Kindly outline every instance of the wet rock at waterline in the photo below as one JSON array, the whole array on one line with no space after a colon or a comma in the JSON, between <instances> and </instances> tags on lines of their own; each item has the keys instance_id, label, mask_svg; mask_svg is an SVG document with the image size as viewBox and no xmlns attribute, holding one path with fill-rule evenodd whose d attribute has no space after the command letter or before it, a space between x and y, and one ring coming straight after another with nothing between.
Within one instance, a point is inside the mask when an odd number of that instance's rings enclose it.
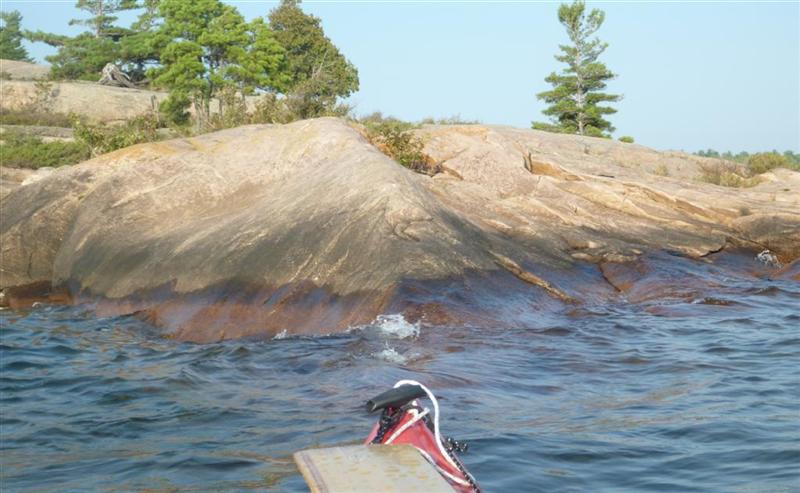
<instances>
[{"instance_id":1,"label":"wet rock at waterline","mask_svg":"<svg viewBox=\"0 0 800 493\"><path fill-rule=\"evenodd\" d=\"M549 310L571 309L620 294L622 288L609 278L629 279L650 252L668 251L682 258L701 258L724 249L747 249L755 254L767 248L787 266L800 255L800 174L783 169L765 175L764 183L749 189L723 188L694 181L705 158L675 153L660 153L637 145L502 127L468 126L431 126L418 131L428 155L444 170L432 177L407 170L379 152L354 127L339 119L316 119L285 125L248 126L195 137L129 147L53 173L9 191L2 199L3 302L16 307L39 296L65 296L74 302L93 301L101 313L138 313L156 322L170 336L200 342L242 336L330 332L369 322L382 313L404 312L410 320L447 324L502 321L517 326ZM510 297L524 300L528 309L513 314L491 309L493 301ZM654 174L656 168L669 170L669 177Z\"/></svg>"}]
</instances>

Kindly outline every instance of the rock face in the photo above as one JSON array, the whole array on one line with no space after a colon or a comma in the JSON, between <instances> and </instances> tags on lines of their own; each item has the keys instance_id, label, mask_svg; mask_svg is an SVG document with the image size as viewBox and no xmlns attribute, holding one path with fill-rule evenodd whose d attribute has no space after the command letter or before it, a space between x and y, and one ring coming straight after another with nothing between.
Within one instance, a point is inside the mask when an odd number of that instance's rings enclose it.
<instances>
[{"instance_id":1,"label":"rock face","mask_svg":"<svg viewBox=\"0 0 800 493\"><path fill-rule=\"evenodd\" d=\"M63 114L76 113L92 121L106 123L121 122L157 110L159 104L169 95L165 92L127 87L118 87L83 81L47 81L50 67L23 62L0 59L0 71L9 75L12 79L0 81L0 110L15 111L31 109ZM246 101L249 110L254 109L258 98L249 96ZM216 100L211 101L211 114L217 113L218 107Z\"/></svg>"},{"instance_id":2,"label":"rock face","mask_svg":"<svg viewBox=\"0 0 800 493\"><path fill-rule=\"evenodd\" d=\"M43 107L52 112L65 114L76 113L98 122L112 122L130 119L158 108L158 104L167 97L166 93L145 90L106 86L88 82L54 82L40 83L24 80L3 81L0 87L0 109L16 111L32 107Z\"/></svg>"},{"instance_id":3,"label":"rock face","mask_svg":"<svg viewBox=\"0 0 800 493\"><path fill-rule=\"evenodd\" d=\"M0 166L0 200L16 188L36 174L34 170L11 168Z\"/></svg>"},{"instance_id":4,"label":"rock face","mask_svg":"<svg viewBox=\"0 0 800 493\"><path fill-rule=\"evenodd\" d=\"M505 235L556 243L551 250L569 254L573 258L595 260L631 255L642 249L668 249L697 258L732 245L775 250L787 262L800 256L800 173L782 169L762 175L763 182L754 188L728 188L696 182L702 166L715 164L715 160L673 152L661 153L645 147L608 140L501 127L462 126L458 127L438 126L420 131L427 142L425 151L445 168L453 170L456 179L439 180L440 196L458 198L451 205L476 222L500 229Z\"/></svg>"},{"instance_id":5,"label":"rock face","mask_svg":"<svg viewBox=\"0 0 800 493\"><path fill-rule=\"evenodd\" d=\"M49 66L14 60L0 59L0 72L4 73L8 78L18 80L27 80L46 79L51 71Z\"/></svg>"},{"instance_id":6,"label":"rock face","mask_svg":"<svg viewBox=\"0 0 800 493\"><path fill-rule=\"evenodd\" d=\"M241 336L331 332L371 321L380 313L397 312L432 323L527 323L541 312L614 296L621 288L604 277L604 270L624 278L608 265L632 265L647 252L667 250L698 258L727 247L774 250L786 264L800 256L800 173L780 170L753 189L730 189L691 182L702 159L603 140L500 127L466 126L427 127L420 130L426 150L446 171L431 177L410 172L376 150L348 122L320 118L287 125L242 127L193 138L134 146L70 167L13 190L2 199L2 282L6 304L16 305L45 291L95 303L101 313L140 313L164 328L165 334L181 339L207 341ZM528 308L515 314L492 309L512 297ZM655 176L651 171L664 166L671 177Z\"/></svg>"},{"instance_id":7,"label":"rock face","mask_svg":"<svg viewBox=\"0 0 800 493\"><path fill-rule=\"evenodd\" d=\"M3 80L0 84L0 109L14 111L37 108L43 111L66 114L76 113L95 121L104 122L122 121L153 111L161 101L167 97L167 93L137 89L106 86L89 82L73 81L47 81L51 67L24 62L0 59L0 72L6 73L10 80Z\"/></svg>"}]
</instances>

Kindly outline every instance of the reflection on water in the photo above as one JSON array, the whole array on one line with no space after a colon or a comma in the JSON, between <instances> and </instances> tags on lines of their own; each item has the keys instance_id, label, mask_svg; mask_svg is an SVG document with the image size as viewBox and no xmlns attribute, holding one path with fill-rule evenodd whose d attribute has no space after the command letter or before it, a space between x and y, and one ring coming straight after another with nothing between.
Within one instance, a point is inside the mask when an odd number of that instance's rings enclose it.
<instances>
[{"instance_id":1,"label":"reflection on water","mask_svg":"<svg viewBox=\"0 0 800 493\"><path fill-rule=\"evenodd\" d=\"M367 434L373 419L361 413L362 402L402 377L422 380L441 395L444 432L471 444L464 460L488 492L561 491L787 492L800 490L800 291L797 281L720 280L720 289L692 299L652 300L634 305L583 306L533 329L417 327L395 317L384 317L373 326L335 336L193 345L160 339L150 327L134 318L99 319L79 307L39 307L27 312L0 312L0 396L2 408L0 474L1 491L248 491L307 492L290 454L304 448L357 442Z\"/></svg>"}]
</instances>

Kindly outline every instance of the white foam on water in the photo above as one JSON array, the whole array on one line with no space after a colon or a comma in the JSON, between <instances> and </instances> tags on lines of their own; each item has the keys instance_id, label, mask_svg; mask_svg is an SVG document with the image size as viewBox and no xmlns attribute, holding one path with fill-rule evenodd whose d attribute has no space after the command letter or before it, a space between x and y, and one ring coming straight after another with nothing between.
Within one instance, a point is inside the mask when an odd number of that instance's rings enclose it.
<instances>
[{"instance_id":1,"label":"white foam on water","mask_svg":"<svg viewBox=\"0 0 800 493\"><path fill-rule=\"evenodd\" d=\"M387 344L383 350L379 352L374 353L373 356L379 359L386 361L390 363L400 364L404 364L408 361L407 357L401 354Z\"/></svg>"},{"instance_id":2,"label":"white foam on water","mask_svg":"<svg viewBox=\"0 0 800 493\"><path fill-rule=\"evenodd\" d=\"M767 249L757 254L755 258L763 264L769 267L773 267L778 268L783 267L777 256Z\"/></svg>"},{"instance_id":3,"label":"white foam on water","mask_svg":"<svg viewBox=\"0 0 800 493\"><path fill-rule=\"evenodd\" d=\"M273 338L273 340L279 340L284 339L288 337L288 331L285 329L277 333Z\"/></svg>"},{"instance_id":4,"label":"white foam on water","mask_svg":"<svg viewBox=\"0 0 800 493\"><path fill-rule=\"evenodd\" d=\"M420 326L418 322L413 324L407 322L401 314L392 314L388 315L379 315L373 323L382 334L400 339L415 338L419 336L420 330Z\"/></svg>"}]
</instances>

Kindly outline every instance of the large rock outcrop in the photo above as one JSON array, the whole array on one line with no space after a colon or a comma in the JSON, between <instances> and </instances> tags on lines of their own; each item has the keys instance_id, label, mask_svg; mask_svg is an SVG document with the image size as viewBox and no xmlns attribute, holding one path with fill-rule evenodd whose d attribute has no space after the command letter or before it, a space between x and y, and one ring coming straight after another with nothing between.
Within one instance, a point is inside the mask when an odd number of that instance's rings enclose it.
<instances>
[{"instance_id":1,"label":"large rock outcrop","mask_svg":"<svg viewBox=\"0 0 800 493\"><path fill-rule=\"evenodd\" d=\"M159 103L167 98L167 93L145 90L100 85L92 82L69 81L37 82L25 80L7 80L0 83L0 109L10 111L19 111L34 108L41 108L53 113L70 114L79 114L91 120L99 122L109 122L124 121L157 110Z\"/></svg>"},{"instance_id":2,"label":"large rock outcrop","mask_svg":"<svg viewBox=\"0 0 800 493\"><path fill-rule=\"evenodd\" d=\"M113 87L85 81L48 81L50 66L10 60L0 59L0 71L9 78L0 82L0 110L9 111L41 111L65 114L78 114L95 121L102 122L124 121L154 111L167 96L165 92L119 87Z\"/></svg>"},{"instance_id":3,"label":"large rock outcrop","mask_svg":"<svg viewBox=\"0 0 800 493\"><path fill-rule=\"evenodd\" d=\"M6 80L40 80L48 78L50 71L49 65L42 65L28 62L4 59L0 59L0 72Z\"/></svg>"},{"instance_id":4,"label":"large rock outcrop","mask_svg":"<svg viewBox=\"0 0 800 493\"><path fill-rule=\"evenodd\" d=\"M440 181L439 196L457 198L450 203L472 219L495 227L510 236L556 241L554 251L572 251L571 257L599 260L610 255L629 255L642 248L670 249L697 258L731 245L775 250L786 262L800 257L800 173L782 169L761 176L762 183L752 188L721 187L698 182L702 167L719 164L716 160L674 152L658 152L642 146L608 140L503 127L464 126L458 127L427 127L420 132L427 141L425 151L446 169L452 170L457 179Z\"/></svg>"},{"instance_id":5,"label":"large rock outcrop","mask_svg":"<svg viewBox=\"0 0 800 493\"><path fill-rule=\"evenodd\" d=\"M142 313L177 338L204 341L241 336L331 332L371 321L377 314L397 311L435 323L527 323L541 312L614 296L620 289L608 276L623 276L609 265L632 265L649 252L667 250L698 258L727 247L774 250L786 264L800 256L800 174L784 170L766 175L766 182L750 189L730 189L693 182L703 159L603 140L500 127L468 126L425 127L419 131L427 153L445 169L433 177L410 172L376 150L348 122L320 118L287 125L241 127L199 137L133 146L54 173L9 192L2 200L2 281L6 303L14 304L50 288L74 301L93 301L101 313ZM498 310L510 297L520 301L518 311ZM651 174L656 169L668 169L669 178Z\"/></svg>"},{"instance_id":6,"label":"large rock outcrop","mask_svg":"<svg viewBox=\"0 0 800 493\"><path fill-rule=\"evenodd\" d=\"M50 67L30 63L0 59L0 72L10 76L10 80L0 80L0 111L25 111L80 115L91 121L106 123L123 122L142 115L155 113L161 104L168 96L167 92L128 87L111 86L87 81L48 81ZM258 96L247 96L246 104L251 112L257 104ZM216 100L212 100L210 113L215 114L219 107ZM193 108L189 107L189 113L193 113Z\"/></svg>"}]
</instances>

